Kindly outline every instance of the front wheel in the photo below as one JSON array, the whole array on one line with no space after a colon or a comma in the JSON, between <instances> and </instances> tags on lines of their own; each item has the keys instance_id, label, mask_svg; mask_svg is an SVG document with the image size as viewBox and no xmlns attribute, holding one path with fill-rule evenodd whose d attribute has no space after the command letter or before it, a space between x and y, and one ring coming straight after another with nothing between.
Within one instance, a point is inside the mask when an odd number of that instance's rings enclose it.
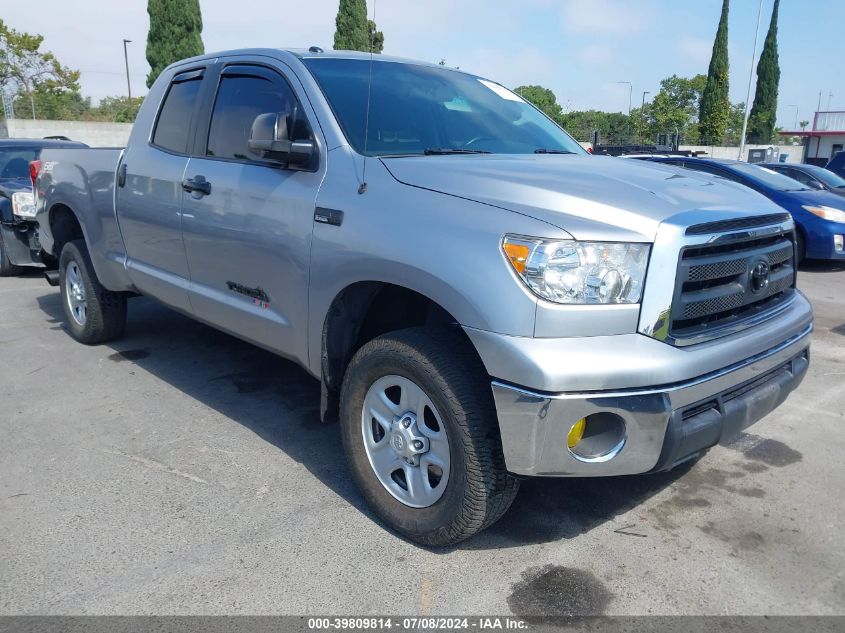
<instances>
[{"instance_id":1,"label":"front wheel","mask_svg":"<svg viewBox=\"0 0 845 633\"><path fill-rule=\"evenodd\" d=\"M341 396L341 430L344 447L357 485L375 512L392 528L416 542L431 546L448 546L468 538L497 520L508 509L518 490L518 481L506 473L489 379L469 343L457 332L447 329L414 328L386 334L365 344L355 355L346 371Z\"/></svg>"},{"instance_id":2,"label":"front wheel","mask_svg":"<svg viewBox=\"0 0 845 633\"><path fill-rule=\"evenodd\" d=\"M121 293L109 291L101 285L97 278L83 239L66 243L62 250L59 265L61 299L71 335L77 340L86 344L96 344L119 338L125 330L127 310L126 296Z\"/></svg>"}]
</instances>

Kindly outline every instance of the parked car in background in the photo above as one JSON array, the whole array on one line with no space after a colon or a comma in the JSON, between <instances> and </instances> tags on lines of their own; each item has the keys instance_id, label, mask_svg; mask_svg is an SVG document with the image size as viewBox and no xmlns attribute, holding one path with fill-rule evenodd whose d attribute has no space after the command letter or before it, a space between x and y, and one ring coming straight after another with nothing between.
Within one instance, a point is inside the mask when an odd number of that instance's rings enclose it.
<instances>
[{"instance_id":1,"label":"parked car in background","mask_svg":"<svg viewBox=\"0 0 845 633\"><path fill-rule=\"evenodd\" d=\"M733 160L708 158L658 158L645 160L674 165L724 178L742 184L762 194L791 213L797 228L797 251L799 261L804 258L845 260L845 200L838 195L810 188L798 181L761 166Z\"/></svg>"},{"instance_id":2,"label":"parked car in background","mask_svg":"<svg viewBox=\"0 0 845 633\"><path fill-rule=\"evenodd\" d=\"M773 163L764 163L759 165L796 180L813 189L820 190L825 190L845 197L845 178L825 168L813 165L803 164Z\"/></svg>"},{"instance_id":3,"label":"parked car in background","mask_svg":"<svg viewBox=\"0 0 845 633\"><path fill-rule=\"evenodd\" d=\"M841 151L835 154L827 164L825 168L841 177L845 178L845 151Z\"/></svg>"},{"instance_id":4,"label":"parked car in background","mask_svg":"<svg viewBox=\"0 0 845 633\"><path fill-rule=\"evenodd\" d=\"M9 276L19 273L23 267L42 266L41 249L35 217L35 206L33 190L33 182L36 172L31 170L31 163L38 160L43 148L86 148L86 144L63 140L39 139L0 139L0 276ZM37 168L37 162L32 168Z\"/></svg>"}]
</instances>

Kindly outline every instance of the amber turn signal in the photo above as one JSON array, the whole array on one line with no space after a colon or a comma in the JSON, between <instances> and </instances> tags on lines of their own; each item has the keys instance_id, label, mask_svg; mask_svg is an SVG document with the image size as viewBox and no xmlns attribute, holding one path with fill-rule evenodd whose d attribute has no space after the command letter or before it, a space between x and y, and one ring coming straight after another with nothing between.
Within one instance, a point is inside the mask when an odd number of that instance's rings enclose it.
<instances>
[{"instance_id":1,"label":"amber turn signal","mask_svg":"<svg viewBox=\"0 0 845 633\"><path fill-rule=\"evenodd\" d=\"M524 244L509 242L506 241L503 246L504 251L516 271L521 274L524 273L530 251L529 246Z\"/></svg>"}]
</instances>

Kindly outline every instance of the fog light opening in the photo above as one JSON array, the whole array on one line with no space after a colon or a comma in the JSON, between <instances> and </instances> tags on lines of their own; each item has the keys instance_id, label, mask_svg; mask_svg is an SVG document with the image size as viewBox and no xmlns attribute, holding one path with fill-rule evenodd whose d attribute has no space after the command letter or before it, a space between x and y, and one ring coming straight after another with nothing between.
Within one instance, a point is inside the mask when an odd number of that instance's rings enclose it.
<instances>
[{"instance_id":1,"label":"fog light opening","mask_svg":"<svg viewBox=\"0 0 845 633\"><path fill-rule=\"evenodd\" d=\"M607 412L602 412L589 415L575 423L570 429L567 439L568 447L573 456L581 461L590 462L605 462L616 456L621 450L624 445L626 437L626 429L624 421L619 415Z\"/></svg>"},{"instance_id":2,"label":"fog light opening","mask_svg":"<svg viewBox=\"0 0 845 633\"><path fill-rule=\"evenodd\" d=\"M586 418L582 418L575 423L569 430L567 440L568 448L572 449L580 442L583 437L586 424Z\"/></svg>"}]
</instances>

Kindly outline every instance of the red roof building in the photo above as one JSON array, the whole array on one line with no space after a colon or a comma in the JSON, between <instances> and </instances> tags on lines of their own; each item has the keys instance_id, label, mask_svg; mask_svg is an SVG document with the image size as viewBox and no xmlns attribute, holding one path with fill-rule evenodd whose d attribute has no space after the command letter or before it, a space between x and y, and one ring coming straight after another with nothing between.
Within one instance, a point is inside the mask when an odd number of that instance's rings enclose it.
<instances>
[{"instance_id":1,"label":"red roof building","mask_svg":"<svg viewBox=\"0 0 845 633\"><path fill-rule=\"evenodd\" d=\"M845 111L834 111L830 112L816 112L811 130L789 131L778 132L783 136L796 136L805 138L805 157L804 162L824 166L835 153L845 149Z\"/></svg>"}]
</instances>

